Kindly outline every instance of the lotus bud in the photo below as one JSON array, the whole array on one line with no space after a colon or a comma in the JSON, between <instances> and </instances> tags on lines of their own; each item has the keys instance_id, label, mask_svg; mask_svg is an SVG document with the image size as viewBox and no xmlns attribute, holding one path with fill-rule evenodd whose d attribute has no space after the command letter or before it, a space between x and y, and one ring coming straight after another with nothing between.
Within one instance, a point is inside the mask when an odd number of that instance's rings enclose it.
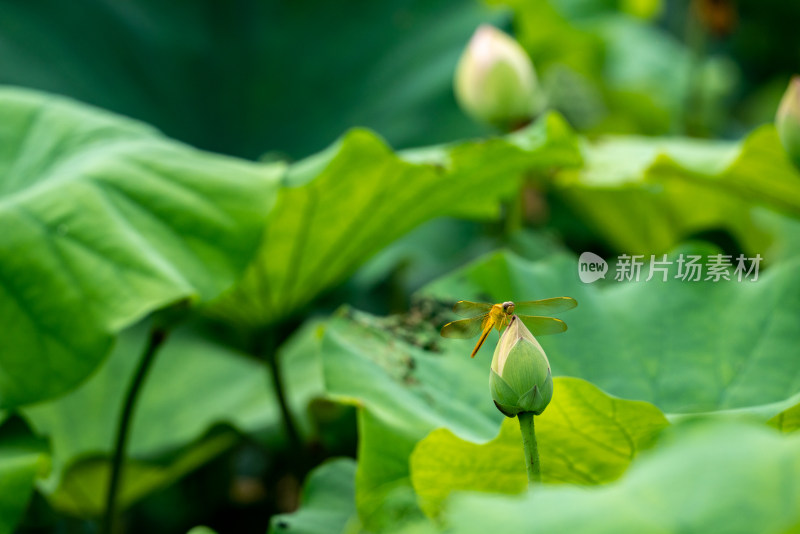
<instances>
[{"instance_id":1,"label":"lotus bud","mask_svg":"<svg viewBox=\"0 0 800 534\"><path fill-rule=\"evenodd\" d=\"M540 415L552 399L553 391L553 382L549 362L542 347L517 316L514 316L499 341L492 360L490 374L490 386L492 397L498 409L508 417L513 417L523 412L531 412L535 415Z\"/></svg>"},{"instance_id":2,"label":"lotus bud","mask_svg":"<svg viewBox=\"0 0 800 534\"><path fill-rule=\"evenodd\" d=\"M474 33L457 66L454 88L457 100L464 111L477 120L490 123L503 127L509 127L527 122L533 118L538 110L538 84L533 64L524 49L510 36L489 25L482 25Z\"/></svg>"},{"instance_id":3,"label":"lotus bud","mask_svg":"<svg viewBox=\"0 0 800 534\"><path fill-rule=\"evenodd\" d=\"M779 106L776 118L776 127L781 141L790 158L796 166L800 167L800 76L794 76L791 80L787 89L783 96Z\"/></svg>"}]
</instances>

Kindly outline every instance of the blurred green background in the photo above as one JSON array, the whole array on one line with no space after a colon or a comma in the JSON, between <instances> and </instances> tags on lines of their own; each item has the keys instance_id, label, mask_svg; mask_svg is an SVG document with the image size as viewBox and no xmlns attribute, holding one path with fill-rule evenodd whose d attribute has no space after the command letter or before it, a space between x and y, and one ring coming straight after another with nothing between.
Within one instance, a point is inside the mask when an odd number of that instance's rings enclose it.
<instances>
[{"instance_id":1,"label":"blurred green background","mask_svg":"<svg viewBox=\"0 0 800 534\"><path fill-rule=\"evenodd\" d=\"M771 120L781 93L800 60L793 24L800 8L790 2L768 1L559 0L551 2L494 2L490 7L478 2L436 1L343 2L181 1L167 3L143 0L134 2L85 1L68 5L56 0L29 2L7 0L1 3L0 81L62 94L148 122L171 136L201 148L253 159L271 151L297 159L322 149L350 126L364 126L378 131L395 149L426 145L488 133L459 113L451 93L451 78L458 57L477 24L488 21L517 34L551 93L554 107L565 112L573 124L582 130L657 134L685 132L705 136L736 137L753 126Z\"/></svg>"},{"instance_id":2,"label":"blurred green background","mask_svg":"<svg viewBox=\"0 0 800 534\"><path fill-rule=\"evenodd\" d=\"M609 258L621 253L662 254L682 248L765 255L765 266L778 272L797 255L800 203L797 177L769 126L791 75L800 69L800 41L796 37L800 3L775 0L590 0L428 1L88 0L0 0L0 83L60 95L142 121L190 147L270 165L290 165L280 182L291 189L270 214L262 248L236 288L189 318L165 348L139 412L128 470L137 484L126 498L125 532L181 533L203 523L224 534L282 530L274 516L296 510L305 476L328 457L356 455L361 430L371 424L335 395L349 396L321 378L315 342L324 319L337 312L350 321L432 352L440 349L434 330L446 317L440 302L456 297L451 290L417 292L432 281L502 247L530 261L589 250ZM108 360L68 396L0 414L0 432L35 432L53 449L51 476L41 478L15 532L96 532L115 412L148 328L132 321L112 332L120 337ZM487 21L515 36L534 62L548 105L537 123L514 135L473 121L460 110L453 95L453 72L474 29ZM666 412L701 411L765 404L747 395L718 402L688 394L686 404L625 388L587 362L559 371L592 380L612 393L651 401ZM276 359L282 358L289 406L280 407L264 360ZM501 291L487 282L494 272L475 275L463 289L488 298ZM548 269L529 276L571 291L580 291ZM781 402L800 390L789 385L771 390L768 402ZM341 312L343 304L376 315L403 314L386 318ZM293 412L298 428L285 429L281 408ZM715 293L709 309L726 310L727 298ZM680 303L703 305L705 288ZM636 303L670 296L656 292L631 298ZM786 364L797 350L785 342ZM555 353L582 349L555 345ZM753 300L756 314L768 299ZM593 321L577 319L590 332Z\"/></svg>"}]
</instances>

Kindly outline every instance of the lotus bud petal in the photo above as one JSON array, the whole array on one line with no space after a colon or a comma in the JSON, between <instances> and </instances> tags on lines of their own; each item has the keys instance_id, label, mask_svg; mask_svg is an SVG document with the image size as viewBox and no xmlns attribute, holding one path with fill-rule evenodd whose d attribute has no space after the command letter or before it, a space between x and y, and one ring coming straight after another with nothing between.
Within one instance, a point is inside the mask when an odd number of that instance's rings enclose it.
<instances>
[{"instance_id":1,"label":"lotus bud petal","mask_svg":"<svg viewBox=\"0 0 800 534\"><path fill-rule=\"evenodd\" d=\"M514 316L497 345L492 360L490 374L490 386L492 397L498 409L508 417L513 417L523 412L531 412L537 415L541 414L552 399L553 391L553 382L549 362L542 347L518 317Z\"/></svg>"}]
</instances>

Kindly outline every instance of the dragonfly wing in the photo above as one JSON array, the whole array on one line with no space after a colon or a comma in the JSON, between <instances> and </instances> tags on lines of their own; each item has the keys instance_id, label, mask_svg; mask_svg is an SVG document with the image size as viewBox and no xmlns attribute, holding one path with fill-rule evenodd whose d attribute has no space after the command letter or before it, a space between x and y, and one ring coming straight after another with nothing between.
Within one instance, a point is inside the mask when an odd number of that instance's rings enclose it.
<instances>
[{"instance_id":1,"label":"dragonfly wing","mask_svg":"<svg viewBox=\"0 0 800 534\"><path fill-rule=\"evenodd\" d=\"M523 323L531 332L534 336L538 336L561 333L567 330L567 325L559 319L551 317L519 315L519 318Z\"/></svg>"},{"instance_id":2,"label":"dragonfly wing","mask_svg":"<svg viewBox=\"0 0 800 534\"><path fill-rule=\"evenodd\" d=\"M577 301L570 297L557 297L533 301L519 302L515 302L515 312L530 315L550 315L571 309L577 307Z\"/></svg>"},{"instance_id":3,"label":"dragonfly wing","mask_svg":"<svg viewBox=\"0 0 800 534\"><path fill-rule=\"evenodd\" d=\"M441 330L441 336L451 338L467 339L477 336L482 330L482 324L486 315L484 315L468 319L464 319L451 322L443 326Z\"/></svg>"},{"instance_id":4,"label":"dragonfly wing","mask_svg":"<svg viewBox=\"0 0 800 534\"><path fill-rule=\"evenodd\" d=\"M458 301L453 307L453 312L462 317L471 317L477 315L484 315L492 308L492 304L467 301Z\"/></svg>"}]
</instances>

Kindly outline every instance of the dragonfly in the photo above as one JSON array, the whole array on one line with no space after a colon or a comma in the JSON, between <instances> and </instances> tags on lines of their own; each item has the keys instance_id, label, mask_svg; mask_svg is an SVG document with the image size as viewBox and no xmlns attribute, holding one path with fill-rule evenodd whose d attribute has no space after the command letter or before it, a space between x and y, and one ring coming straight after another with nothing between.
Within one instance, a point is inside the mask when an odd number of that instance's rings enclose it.
<instances>
[{"instance_id":1,"label":"dragonfly","mask_svg":"<svg viewBox=\"0 0 800 534\"><path fill-rule=\"evenodd\" d=\"M453 310L458 316L471 318L457 320L444 325L441 330L441 336L448 338L468 339L480 334L480 337L470 356L474 358L491 331L495 328L500 331L509 324L511 319L515 314L531 332L535 336L561 333L567 330L567 325L562 320L547 316L577 307L577 301L570 297L557 297L545 299L515 303L511 301L495 304L465 301L459 301L454 305Z\"/></svg>"}]
</instances>

